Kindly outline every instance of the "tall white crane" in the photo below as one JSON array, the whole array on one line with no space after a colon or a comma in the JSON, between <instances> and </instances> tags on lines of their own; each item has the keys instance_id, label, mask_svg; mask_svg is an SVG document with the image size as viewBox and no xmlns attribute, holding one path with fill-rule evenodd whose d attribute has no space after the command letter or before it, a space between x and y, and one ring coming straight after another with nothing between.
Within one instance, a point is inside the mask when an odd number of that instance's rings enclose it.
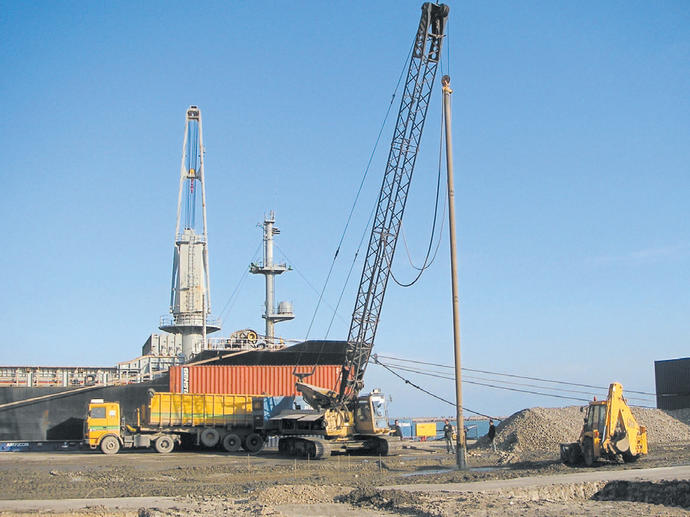
<instances>
[{"instance_id":1,"label":"tall white crane","mask_svg":"<svg viewBox=\"0 0 690 517\"><path fill-rule=\"evenodd\" d=\"M205 348L206 334L220 330L220 322L209 320L211 304L207 231L204 154L201 110L196 106L191 106L186 110L185 125L180 172L170 306L170 315L161 318L160 330L182 335L182 352L187 360L192 356Z\"/></svg>"}]
</instances>

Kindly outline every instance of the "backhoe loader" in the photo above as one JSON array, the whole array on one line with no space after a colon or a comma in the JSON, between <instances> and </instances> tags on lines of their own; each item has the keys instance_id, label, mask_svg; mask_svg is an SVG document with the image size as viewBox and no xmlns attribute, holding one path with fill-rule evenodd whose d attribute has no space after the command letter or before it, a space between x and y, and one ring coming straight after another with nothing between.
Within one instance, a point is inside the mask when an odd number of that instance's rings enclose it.
<instances>
[{"instance_id":1,"label":"backhoe loader","mask_svg":"<svg viewBox=\"0 0 690 517\"><path fill-rule=\"evenodd\" d=\"M621 458L626 462L632 462L648 452L646 428L638 424L623 396L622 384L614 382L609 387L607 400L590 402L586 409L586 414L581 432L577 442L566 444L560 444L560 452L561 460L566 464L592 466L597 460L602 459L617 461Z\"/></svg>"}]
</instances>

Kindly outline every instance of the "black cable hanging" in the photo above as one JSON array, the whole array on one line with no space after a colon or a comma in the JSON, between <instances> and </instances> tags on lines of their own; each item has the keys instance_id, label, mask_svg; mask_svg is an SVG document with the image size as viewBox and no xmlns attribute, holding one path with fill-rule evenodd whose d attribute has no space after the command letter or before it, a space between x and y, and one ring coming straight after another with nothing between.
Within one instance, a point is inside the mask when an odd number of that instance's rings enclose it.
<instances>
[{"instance_id":1,"label":"black cable hanging","mask_svg":"<svg viewBox=\"0 0 690 517\"><path fill-rule=\"evenodd\" d=\"M227 309L231 309L235 302L233 300L246 279L249 275L249 273L246 269L241 276L235 288L219 314L218 317L221 318ZM251 261L253 262L257 255L262 244L261 241L252 255Z\"/></svg>"},{"instance_id":2,"label":"black cable hanging","mask_svg":"<svg viewBox=\"0 0 690 517\"><path fill-rule=\"evenodd\" d=\"M435 232L437 222L441 180L443 140L443 135L441 131L438 164L437 183L436 188L434 213L429 243L423 265L421 267L417 267L413 264L406 241L403 230L403 238L404 246L407 252L408 258L412 267L418 270L416 277L410 283L403 283L398 280L391 267L391 276L394 282L401 287L405 288L410 287L416 283L421 277L424 271L432 265L436 257L436 253L440 245L442 234L442 229L439 233L439 238L437 246L432 259L429 262L429 257L432 249ZM444 115L442 110L441 119L441 127L443 127ZM444 214L445 212L445 202L444 204Z\"/></svg>"},{"instance_id":3,"label":"black cable hanging","mask_svg":"<svg viewBox=\"0 0 690 517\"><path fill-rule=\"evenodd\" d=\"M368 161L362 178L344 228L340 238L325 281L322 289L304 340L307 340L310 333L317 314L326 288L329 282L336 261L349 226L370 168L372 162L383 132L405 71L414 47L413 43L404 64L387 109L373 148Z\"/></svg>"},{"instance_id":4,"label":"black cable hanging","mask_svg":"<svg viewBox=\"0 0 690 517\"><path fill-rule=\"evenodd\" d=\"M506 390L556 398L570 400L588 403L590 399L585 399L573 397L551 394L502 386L498 386L490 384L464 380L465 383ZM424 389L398 374L390 367L380 362L376 356L374 356L374 363L380 365L393 374L412 386L428 394L433 397L455 406L457 405ZM653 406L635 405L633 407L649 408L653 409ZM466 408L462 408L470 412L484 416L483 414L475 412Z\"/></svg>"},{"instance_id":5,"label":"black cable hanging","mask_svg":"<svg viewBox=\"0 0 690 517\"><path fill-rule=\"evenodd\" d=\"M447 403L457 408L457 404L432 393L418 385L415 384L411 381L401 376L387 366L381 363L376 359L376 355L374 355L374 362L387 370L394 375L402 380L407 384L437 399ZM465 411L481 416L487 417L487 418L500 420L500 419L472 410L464 406L462 406L463 411Z\"/></svg>"},{"instance_id":6,"label":"black cable hanging","mask_svg":"<svg viewBox=\"0 0 690 517\"><path fill-rule=\"evenodd\" d=\"M319 294L319 291L309 280L302 272L300 269L295 266L295 262L290 259L284 251L278 244L274 243L274 245L280 252L290 264L292 269L299 275L310 288L313 291L317 294ZM348 323L342 316L337 314L337 308L332 307L328 302L324 301L324 302L334 313L334 317L338 316L342 322Z\"/></svg>"},{"instance_id":7,"label":"black cable hanging","mask_svg":"<svg viewBox=\"0 0 690 517\"><path fill-rule=\"evenodd\" d=\"M472 384L479 384L502 389L511 390L507 387L484 384L477 382L472 382L472 378L476 381L498 382L504 384L550 390L558 390L562 392L590 395L590 392L586 392L577 390L570 390L565 388L544 386L506 381L495 379L486 379L481 377L463 376L463 381ZM448 380L455 380L455 376L450 376L436 371L422 370L395 365L390 365L391 368L421 375ZM629 397L625 397L629 400L639 400L645 402L650 402L649 398ZM550 396L549 394L541 392L539 394ZM576 400L588 400L590 399L578 398Z\"/></svg>"},{"instance_id":8,"label":"black cable hanging","mask_svg":"<svg viewBox=\"0 0 690 517\"><path fill-rule=\"evenodd\" d=\"M483 373L491 375L495 375L539 381L540 382L547 382L581 387L585 387L602 390L608 390L608 387L598 386L586 384L563 381L534 377L483 370L463 367L462 371L469 371L477 373ZM420 361L400 358L379 354L379 357L395 361L441 367L441 368L454 369L454 367L443 364ZM656 393L653 393L626 389L626 393L633 393L652 396L656 396Z\"/></svg>"}]
</instances>

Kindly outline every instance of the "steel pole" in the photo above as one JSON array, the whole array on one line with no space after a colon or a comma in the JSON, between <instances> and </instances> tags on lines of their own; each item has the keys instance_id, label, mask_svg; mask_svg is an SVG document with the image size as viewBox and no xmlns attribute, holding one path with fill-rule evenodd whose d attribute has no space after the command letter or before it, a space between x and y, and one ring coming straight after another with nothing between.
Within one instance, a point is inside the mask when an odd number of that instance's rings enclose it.
<instances>
[{"instance_id":1,"label":"steel pole","mask_svg":"<svg viewBox=\"0 0 690 517\"><path fill-rule=\"evenodd\" d=\"M446 75L442 77L446 151L449 218L450 253L451 262L452 292L453 324L455 367L457 424L456 443L456 455L457 465L460 470L467 470L466 453L466 445L464 431L464 423L462 401L461 358L460 333L459 302L456 247L455 215L453 169L451 125L451 105L450 96L452 92L450 85L450 77Z\"/></svg>"}]
</instances>

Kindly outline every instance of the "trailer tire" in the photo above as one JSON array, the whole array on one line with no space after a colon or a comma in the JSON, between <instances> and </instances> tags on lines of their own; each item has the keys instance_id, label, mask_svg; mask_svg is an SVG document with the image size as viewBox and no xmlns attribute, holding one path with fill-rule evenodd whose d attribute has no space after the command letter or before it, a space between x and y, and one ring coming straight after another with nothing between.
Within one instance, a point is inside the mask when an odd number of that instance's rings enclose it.
<instances>
[{"instance_id":1,"label":"trailer tire","mask_svg":"<svg viewBox=\"0 0 690 517\"><path fill-rule=\"evenodd\" d=\"M167 435L162 435L155 440L154 445L155 450L159 453L165 454L169 453L173 451L175 445L175 441L171 436Z\"/></svg>"},{"instance_id":2,"label":"trailer tire","mask_svg":"<svg viewBox=\"0 0 690 517\"><path fill-rule=\"evenodd\" d=\"M103 438L100 443L100 448L103 453L107 455L113 455L118 453L120 449L120 444L119 440L116 436L112 435L108 435Z\"/></svg>"},{"instance_id":3,"label":"trailer tire","mask_svg":"<svg viewBox=\"0 0 690 517\"><path fill-rule=\"evenodd\" d=\"M264 441L262 437L257 433L252 432L245 437L242 445L245 450L250 453L257 453L262 450L264 445Z\"/></svg>"},{"instance_id":4,"label":"trailer tire","mask_svg":"<svg viewBox=\"0 0 690 517\"><path fill-rule=\"evenodd\" d=\"M211 428L207 428L202 431L200 436L200 440L201 444L208 448L212 448L217 446L220 440L220 435L217 429Z\"/></svg>"},{"instance_id":5,"label":"trailer tire","mask_svg":"<svg viewBox=\"0 0 690 517\"><path fill-rule=\"evenodd\" d=\"M242 442L241 438L237 434L231 433L226 435L223 439L222 444L223 449L228 452L236 452L240 450Z\"/></svg>"},{"instance_id":6,"label":"trailer tire","mask_svg":"<svg viewBox=\"0 0 690 517\"><path fill-rule=\"evenodd\" d=\"M287 438L279 438L278 441L278 452L281 454L287 454Z\"/></svg>"}]
</instances>

